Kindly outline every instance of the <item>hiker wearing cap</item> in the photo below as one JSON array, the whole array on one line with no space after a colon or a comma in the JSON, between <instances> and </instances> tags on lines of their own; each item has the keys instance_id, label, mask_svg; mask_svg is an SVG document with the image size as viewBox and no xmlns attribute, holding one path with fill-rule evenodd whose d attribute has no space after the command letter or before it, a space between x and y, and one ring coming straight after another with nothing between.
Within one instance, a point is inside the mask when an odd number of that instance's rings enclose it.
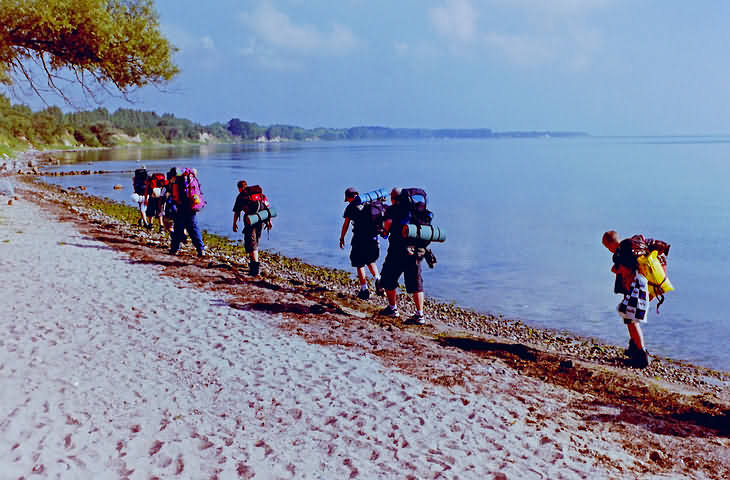
<instances>
[{"instance_id":1,"label":"hiker wearing cap","mask_svg":"<svg viewBox=\"0 0 730 480\"><path fill-rule=\"evenodd\" d=\"M270 205L260 186L256 185L249 186L245 180L240 180L237 184L238 192L233 208L233 223L232 228L233 232L238 232L238 223L242 213L245 215L251 215L269 209ZM260 272L260 265L258 248L263 228L270 230L273 226L270 215L266 220L253 223L247 222L244 218L243 236L245 249L249 257L249 275L254 276L258 276Z\"/></svg>"},{"instance_id":2,"label":"hiker wearing cap","mask_svg":"<svg viewBox=\"0 0 730 480\"><path fill-rule=\"evenodd\" d=\"M625 351L633 365L638 368L644 368L648 366L650 361L649 355L645 347L644 337L640 324L647 322L650 299L649 281L639 270L639 257L645 256L655 250L665 266L670 245L660 240L645 239L643 235L637 235L621 240L616 231L610 230L603 234L602 243L613 255L612 259L614 263L611 270L615 275L614 293L623 294L624 298L618 305L617 310L627 327L630 337L629 348Z\"/></svg>"},{"instance_id":3,"label":"hiker wearing cap","mask_svg":"<svg viewBox=\"0 0 730 480\"><path fill-rule=\"evenodd\" d=\"M350 258L351 264L356 270L360 288L357 295L359 299L367 300L370 296L367 281L366 265L375 280L376 294L383 295L383 290L380 284L380 278L376 262L379 257L378 226L370 213L370 209L365 207L360 200L359 193L355 188L350 187L345 190L345 200L348 204L343 214L344 220L339 241L340 248L344 250L345 239L350 223L353 222Z\"/></svg>"}]
</instances>

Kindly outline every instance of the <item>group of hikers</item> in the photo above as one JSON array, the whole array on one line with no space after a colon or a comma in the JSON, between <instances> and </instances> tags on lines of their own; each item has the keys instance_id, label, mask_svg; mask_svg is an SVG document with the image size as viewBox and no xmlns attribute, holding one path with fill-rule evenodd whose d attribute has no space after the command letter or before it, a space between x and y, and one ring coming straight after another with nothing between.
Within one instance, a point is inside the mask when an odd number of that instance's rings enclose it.
<instances>
[{"instance_id":1,"label":"group of hikers","mask_svg":"<svg viewBox=\"0 0 730 480\"><path fill-rule=\"evenodd\" d=\"M189 237L200 258L206 256L206 250L197 221L197 214L206 205L196 169L172 167L166 174L158 173L149 174L145 166L135 170L132 182L134 190L132 197L138 204L140 215L139 224L145 228L153 228L153 219L158 218L160 231L169 233L171 240L169 254L176 255L182 243L186 242ZM249 185L243 179L237 183L239 193L233 208L233 231L237 232L239 219L243 217L244 225L243 232L245 249L250 259L249 266L249 274L256 277L260 272L258 245L263 228L272 229L272 219L276 214L259 185Z\"/></svg>"},{"instance_id":2,"label":"group of hikers","mask_svg":"<svg viewBox=\"0 0 730 480\"><path fill-rule=\"evenodd\" d=\"M397 301L397 289L400 278L404 276L406 292L413 297L416 312L403 323L423 326L426 322L422 268L423 259L432 269L437 259L429 247L431 243L445 241L445 232L432 224L433 213L427 208L426 192L419 188L392 188L387 205L387 192L380 189L361 194L355 187L347 187L344 197L346 205L339 241L340 249L344 248L346 235L352 224L350 263L356 270L359 286L357 298L369 300L368 271L373 278L376 296L386 296L387 306L378 314L394 318L400 317ZM613 255L614 293L624 295L616 309L628 328L630 340L626 353L632 366L644 369L650 362L640 324L647 321L650 300L658 299L657 311L663 300L663 294L673 289L666 275L666 260L670 247L667 243L637 235L621 240L617 232L612 230L603 233L602 243ZM133 198L138 202L141 225L149 228L157 217L160 229L171 234L170 254L174 255L189 235L199 257L205 256L205 248L195 216L205 205L196 169L171 168L166 175L159 173L149 175L144 167L136 170L133 179L134 191ZM249 275L257 277L260 273L258 246L263 229L271 230L276 213L259 185L250 185L243 179L237 182L238 193L233 208L232 232L237 232L239 221L243 219L243 235L245 251L249 258ZM377 265L380 254L379 238L388 238L388 249L380 272Z\"/></svg>"}]
</instances>

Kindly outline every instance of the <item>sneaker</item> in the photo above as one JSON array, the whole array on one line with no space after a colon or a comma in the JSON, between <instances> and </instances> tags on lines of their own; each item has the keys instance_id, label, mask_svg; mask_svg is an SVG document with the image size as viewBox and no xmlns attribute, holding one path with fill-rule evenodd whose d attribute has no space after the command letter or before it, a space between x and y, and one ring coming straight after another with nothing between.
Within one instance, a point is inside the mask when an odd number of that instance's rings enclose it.
<instances>
[{"instance_id":1,"label":"sneaker","mask_svg":"<svg viewBox=\"0 0 730 480\"><path fill-rule=\"evenodd\" d=\"M368 289L360 289L358 293L357 294L357 298L361 299L362 300L368 300L370 297L370 293Z\"/></svg>"},{"instance_id":2,"label":"sneaker","mask_svg":"<svg viewBox=\"0 0 730 480\"><path fill-rule=\"evenodd\" d=\"M408 318L404 323L408 325L424 325L425 323L425 317L423 314L415 313L415 314Z\"/></svg>"},{"instance_id":3,"label":"sneaker","mask_svg":"<svg viewBox=\"0 0 730 480\"><path fill-rule=\"evenodd\" d=\"M397 308L393 308L390 305L380 311L379 314L380 315L386 316L394 318L398 318L400 316L399 312Z\"/></svg>"},{"instance_id":4,"label":"sneaker","mask_svg":"<svg viewBox=\"0 0 730 480\"><path fill-rule=\"evenodd\" d=\"M381 284L381 280L379 278L375 280L375 291L376 295L381 297L385 295L385 291Z\"/></svg>"}]
</instances>

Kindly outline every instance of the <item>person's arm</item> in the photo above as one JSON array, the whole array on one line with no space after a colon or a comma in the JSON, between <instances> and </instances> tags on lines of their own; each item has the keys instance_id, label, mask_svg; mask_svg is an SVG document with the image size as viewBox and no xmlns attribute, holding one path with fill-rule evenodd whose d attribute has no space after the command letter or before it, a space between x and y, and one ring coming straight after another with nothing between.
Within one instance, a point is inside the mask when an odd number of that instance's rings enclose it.
<instances>
[{"instance_id":1,"label":"person's arm","mask_svg":"<svg viewBox=\"0 0 730 480\"><path fill-rule=\"evenodd\" d=\"M234 211L233 216L233 223L232 228L233 232L237 232L238 227L237 226L240 215L240 212L238 211Z\"/></svg>"},{"instance_id":2,"label":"person's arm","mask_svg":"<svg viewBox=\"0 0 730 480\"><path fill-rule=\"evenodd\" d=\"M383 232L382 236L387 239L389 232L389 231L392 225L392 219L388 218L386 218L383 223Z\"/></svg>"},{"instance_id":3,"label":"person's arm","mask_svg":"<svg viewBox=\"0 0 730 480\"><path fill-rule=\"evenodd\" d=\"M347 216L344 220L343 225L341 230L341 234L339 242L340 248L343 249L344 247L345 241L345 237L349 226L350 220Z\"/></svg>"}]
</instances>

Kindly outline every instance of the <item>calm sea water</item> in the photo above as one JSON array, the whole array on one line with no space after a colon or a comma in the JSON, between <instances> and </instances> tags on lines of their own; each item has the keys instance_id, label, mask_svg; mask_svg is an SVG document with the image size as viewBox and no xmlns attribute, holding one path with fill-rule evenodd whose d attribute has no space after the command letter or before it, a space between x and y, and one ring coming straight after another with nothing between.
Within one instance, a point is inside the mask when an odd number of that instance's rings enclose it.
<instances>
[{"instance_id":1,"label":"calm sea water","mask_svg":"<svg viewBox=\"0 0 730 480\"><path fill-rule=\"evenodd\" d=\"M448 231L447 243L433 245L439 262L435 269L423 268L426 293L431 296L487 312L517 317L532 325L569 331L622 345L628 342L626 329L614 310L619 298L612 293L611 255L599 242L605 229L616 229L622 236L640 233L670 242L669 275L677 291L669 293L658 317L653 309L645 332L649 351L730 371L730 322L727 318L730 280L730 212L727 199L730 179L730 137L656 138L621 138L328 142L214 146L86 152L75 157L92 169L131 170L143 162L149 170L164 172L172 166L197 167L208 205L198 218L203 228L238 239L231 230L232 210L238 179L261 184L280 214L270 235L263 234L262 247L313 263L351 270L347 251L337 248L344 204L343 191L348 186L356 186L360 191L397 186L418 186L427 189L435 223ZM52 180L67 186L87 185L87 192L132 203L129 172L87 177L61 177ZM63 164L59 170L80 169L79 165ZM121 192L111 189L117 182L125 186Z\"/></svg>"}]
</instances>

